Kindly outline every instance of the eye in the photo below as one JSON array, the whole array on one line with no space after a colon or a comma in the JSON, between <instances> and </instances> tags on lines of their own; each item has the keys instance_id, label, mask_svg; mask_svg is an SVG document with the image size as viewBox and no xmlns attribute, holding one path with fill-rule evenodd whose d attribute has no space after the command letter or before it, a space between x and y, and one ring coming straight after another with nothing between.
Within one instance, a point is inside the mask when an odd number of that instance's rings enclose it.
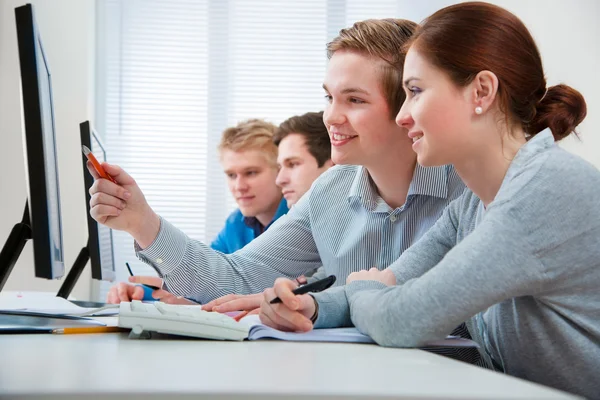
<instances>
[{"instance_id":1,"label":"eye","mask_svg":"<svg viewBox=\"0 0 600 400\"><path fill-rule=\"evenodd\" d=\"M236 177L237 176L233 173L226 173L227 178L230 179L235 179Z\"/></svg>"},{"instance_id":2,"label":"eye","mask_svg":"<svg viewBox=\"0 0 600 400\"><path fill-rule=\"evenodd\" d=\"M352 97L350 99L349 97L349 102L356 104L363 104L366 102L358 98Z\"/></svg>"},{"instance_id":3,"label":"eye","mask_svg":"<svg viewBox=\"0 0 600 400\"><path fill-rule=\"evenodd\" d=\"M300 163L298 162L291 162L289 165L290 168L293 168L300 165Z\"/></svg>"},{"instance_id":4,"label":"eye","mask_svg":"<svg viewBox=\"0 0 600 400\"><path fill-rule=\"evenodd\" d=\"M327 102L330 103L332 102L332 96L328 94L327 93L324 97Z\"/></svg>"},{"instance_id":5,"label":"eye","mask_svg":"<svg viewBox=\"0 0 600 400\"><path fill-rule=\"evenodd\" d=\"M410 94L410 97L413 97L421 93L422 91L421 89L415 86L412 86L408 88L407 89Z\"/></svg>"},{"instance_id":6,"label":"eye","mask_svg":"<svg viewBox=\"0 0 600 400\"><path fill-rule=\"evenodd\" d=\"M258 174L258 171L257 171L251 170L253 171L247 171L246 175L249 176L254 176Z\"/></svg>"}]
</instances>

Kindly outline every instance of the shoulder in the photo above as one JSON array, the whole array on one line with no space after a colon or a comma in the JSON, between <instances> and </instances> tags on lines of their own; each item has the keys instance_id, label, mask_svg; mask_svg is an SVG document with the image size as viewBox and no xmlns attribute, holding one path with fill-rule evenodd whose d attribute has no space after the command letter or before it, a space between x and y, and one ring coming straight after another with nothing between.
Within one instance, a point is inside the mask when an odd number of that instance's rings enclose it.
<instances>
[{"instance_id":1,"label":"shoulder","mask_svg":"<svg viewBox=\"0 0 600 400\"><path fill-rule=\"evenodd\" d=\"M225 225L224 230L231 226L236 226L239 224L243 224L243 215L239 209L236 209L229 215L225 222Z\"/></svg>"}]
</instances>

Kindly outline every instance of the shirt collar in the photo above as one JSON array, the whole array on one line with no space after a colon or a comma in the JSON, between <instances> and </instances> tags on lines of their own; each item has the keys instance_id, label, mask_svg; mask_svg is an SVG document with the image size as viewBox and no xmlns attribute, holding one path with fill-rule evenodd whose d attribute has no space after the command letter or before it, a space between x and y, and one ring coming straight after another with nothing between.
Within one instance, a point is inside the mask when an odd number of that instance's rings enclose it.
<instances>
[{"instance_id":1,"label":"shirt collar","mask_svg":"<svg viewBox=\"0 0 600 400\"><path fill-rule=\"evenodd\" d=\"M280 217L288 212L289 210L287 206L287 202L285 198L282 198L280 202L277 210L271 222L265 227L260 223L256 217L243 217L244 224L253 229L261 232L265 230L275 221Z\"/></svg>"},{"instance_id":2,"label":"shirt collar","mask_svg":"<svg viewBox=\"0 0 600 400\"><path fill-rule=\"evenodd\" d=\"M409 188L407 198L414 195L419 195L437 197L445 199L448 195L448 174L446 166L436 167L423 167L417 164ZM349 201L356 200L361 201L365 207L372 209L376 208L379 204L384 202L376 191L375 186L366 168L359 165L357 172L350 189L348 197Z\"/></svg>"}]
</instances>

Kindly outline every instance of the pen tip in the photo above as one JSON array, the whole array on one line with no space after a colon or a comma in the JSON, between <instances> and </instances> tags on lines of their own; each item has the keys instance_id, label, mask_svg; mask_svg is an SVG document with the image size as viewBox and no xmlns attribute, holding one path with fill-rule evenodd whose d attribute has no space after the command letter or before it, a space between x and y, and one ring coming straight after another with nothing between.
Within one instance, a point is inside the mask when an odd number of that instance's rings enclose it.
<instances>
[{"instance_id":1,"label":"pen tip","mask_svg":"<svg viewBox=\"0 0 600 400\"><path fill-rule=\"evenodd\" d=\"M83 145L82 146L82 150L84 154L85 155L87 156L91 151L87 146Z\"/></svg>"}]
</instances>

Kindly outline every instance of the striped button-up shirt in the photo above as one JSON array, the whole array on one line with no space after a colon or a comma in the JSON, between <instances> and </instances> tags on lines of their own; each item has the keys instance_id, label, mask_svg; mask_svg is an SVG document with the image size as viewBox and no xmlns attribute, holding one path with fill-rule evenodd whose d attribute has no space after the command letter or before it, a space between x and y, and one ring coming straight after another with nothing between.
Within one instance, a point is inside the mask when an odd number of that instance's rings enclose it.
<instances>
[{"instance_id":1,"label":"striped button-up shirt","mask_svg":"<svg viewBox=\"0 0 600 400\"><path fill-rule=\"evenodd\" d=\"M288 213L277 220L266 232L237 252L227 255L211 249L208 245L190 238L165 220L161 220L161 227L155 241L145 250L137 249L139 258L154 267L172 293L193 298L201 304L230 293L246 294L257 293L271 286L278 277L295 278L322 265L327 275L337 275L336 285L343 285L348 275L353 272L374 267L384 269L397 259L401 254L433 226L447 205L462 194L464 185L451 166L425 168L417 165L408 192L405 204L393 210L379 195L367 170L359 166L337 166L322 174L314 183L312 187Z\"/></svg>"}]
</instances>

